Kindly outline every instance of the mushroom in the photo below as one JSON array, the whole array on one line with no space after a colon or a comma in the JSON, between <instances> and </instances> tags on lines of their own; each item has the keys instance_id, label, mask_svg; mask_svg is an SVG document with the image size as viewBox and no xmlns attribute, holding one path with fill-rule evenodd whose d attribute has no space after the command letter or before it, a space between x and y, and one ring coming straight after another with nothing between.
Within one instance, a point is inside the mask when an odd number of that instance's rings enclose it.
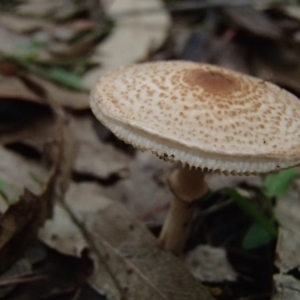
<instances>
[{"instance_id":1,"label":"mushroom","mask_svg":"<svg viewBox=\"0 0 300 300\"><path fill-rule=\"evenodd\" d=\"M208 189L203 176L208 172L215 172L238 175L266 173L292 167L300 164L300 102L295 96L273 84L260 79L212 65L183 61L167 61L139 64L120 68L101 77L91 93L91 108L96 117L119 138L141 150L149 150L164 160L182 163L169 177L169 186L175 196L159 238L164 247L176 254L180 253L185 243L194 213L194 202L206 193Z\"/></svg>"}]
</instances>

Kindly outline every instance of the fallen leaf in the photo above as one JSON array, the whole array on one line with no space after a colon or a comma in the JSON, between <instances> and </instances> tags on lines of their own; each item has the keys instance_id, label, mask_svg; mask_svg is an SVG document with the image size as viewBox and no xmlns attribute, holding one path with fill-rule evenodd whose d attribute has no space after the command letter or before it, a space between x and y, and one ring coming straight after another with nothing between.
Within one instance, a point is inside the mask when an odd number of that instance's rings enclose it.
<instances>
[{"instance_id":1,"label":"fallen leaf","mask_svg":"<svg viewBox=\"0 0 300 300\"><path fill-rule=\"evenodd\" d=\"M283 5L285 6L281 6L280 9L281 10L288 16L297 20L300 21L300 7L297 5Z\"/></svg>"},{"instance_id":2,"label":"fallen leaf","mask_svg":"<svg viewBox=\"0 0 300 300\"><path fill-rule=\"evenodd\" d=\"M28 78L32 80L41 86L48 94L51 99L61 106L72 109L76 110L80 110L89 109L89 96L87 92L78 92L72 91L55 84L35 75L31 75L27 74Z\"/></svg>"},{"instance_id":3,"label":"fallen leaf","mask_svg":"<svg viewBox=\"0 0 300 300\"><path fill-rule=\"evenodd\" d=\"M228 6L221 9L232 21L240 27L247 30L255 35L260 36L271 39L278 39L282 36L281 28L275 23L264 13L253 8L249 6L232 7Z\"/></svg>"},{"instance_id":4,"label":"fallen leaf","mask_svg":"<svg viewBox=\"0 0 300 300\"><path fill-rule=\"evenodd\" d=\"M49 171L46 181L42 182L40 178L36 177L34 178L40 184L42 188L41 192L33 192L24 186L24 178L20 178L21 181L16 183L20 186L25 187L25 190L17 202L9 206L5 213L0 216L0 273L3 272L17 260L37 237L38 230L45 220L51 216L52 212L54 196L56 194L62 196L65 189L67 178L61 178L63 174L66 177L71 173L65 172L62 166L62 162L66 157L65 151L69 148L65 145L64 130L64 120L62 111L49 102L55 116L54 121L54 125L52 135L47 142L45 146L45 156L50 164ZM22 171L20 160L14 162L13 170L19 175ZM3 172L3 176L7 176L7 171L12 166L7 166L7 162L3 162L3 155L1 155L1 160ZM69 167L69 163L63 164ZM2 181L6 182L7 177Z\"/></svg>"},{"instance_id":5,"label":"fallen leaf","mask_svg":"<svg viewBox=\"0 0 300 300\"><path fill-rule=\"evenodd\" d=\"M259 187L263 187L263 181L261 177L259 176L252 175L248 176L243 176L245 175L238 176L219 174L210 173L206 175L205 179L209 186L210 190L215 191L227 187L235 187L240 184L244 182L246 182L251 185Z\"/></svg>"},{"instance_id":6,"label":"fallen leaf","mask_svg":"<svg viewBox=\"0 0 300 300\"><path fill-rule=\"evenodd\" d=\"M42 100L40 96L39 96L27 87L22 80L21 80L17 77L0 77L0 98L9 99L14 99L28 101L34 102L39 104L43 104L46 102Z\"/></svg>"},{"instance_id":7,"label":"fallen leaf","mask_svg":"<svg viewBox=\"0 0 300 300\"><path fill-rule=\"evenodd\" d=\"M162 224L165 218L170 201L173 196L170 191L166 182L166 177L172 165L159 159L151 153L138 151L129 163L128 175L111 185L106 186L102 186L102 190L101 194L113 200L119 201L121 203L134 215L141 221L154 224Z\"/></svg>"},{"instance_id":8,"label":"fallen leaf","mask_svg":"<svg viewBox=\"0 0 300 300\"><path fill-rule=\"evenodd\" d=\"M124 197L125 201L123 203L130 212L139 217L139 219L149 222L155 222L162 223L165 217L167 210L167 205L173 197L166 182L166 177L170 168L172 167L172 164L163 161L159 159L150 152L149 151L145 152L138 151L134 159L130 161L128 178L123 181L124 187ZM160 207L163 205L164 209L156 211L154 210ZM153 213L150 212L154 209Z\"/></svg>"},{"instance_id":9,"label":"fallen leaf","mask_svg":"<svg viewBox=\"0 0 300 300\"><path fill-rule=\"evenodd\" d=\"M21 55L28 52L26 48L31 40L29 38L19 34L14 33L1 26L0 27L0 41L1 39L0 48L0 52L1 54L10 55Z\"/></svg>"},{"instance_id":10,"label":"fallen leaf","mask_svg":"<svg viewBox=\"0 0 300 300\"><path fill-rule=\"evenodd\" d=\"M276 250L277 256L276 260L276 264L281 274L286 273L296 268L300 269L300 255L299 251L300 247L300 234L298 229L300 226L300 221L299 217L300 213L300 201L299 197L297 193L291 191L285 197L278 197L275 209L275 214L277 219L279 223L279 234L277 246Z\"/></svg>"},{"instance_id":11,"label":"fallen leaf","mask_svg":"<svg viewBox=\"0 0 300 300\"><path fill-rule=\"evenodd\" d=\"M0 146L0 177L4 184L3 185L2 190L7 196L10 200L17 199L22 194L25 187L36 193L40 193L42 189L41 183L45 183L48 175L48 171L38 163L34 160L26 159L20 155L4 148Z\"/></svg>"},{"instance_id":12,"label":"fallen leaf","mask_svg":"<svg viewBox=\"0 0 300 300\"><path fill-rule=\"evenodd\" d=\"M128 8L134 8L138 10L145 10L150 7L159 10L154 14L137 14L129 16L123 16L116 19L116 24L111 34L95 48L95 53L92 58L92 60L101 64L101 67L97 68L86 73L83 78L86 88L91 89L99 78L106 72L121 66L127 65L144 59L149 50L153 50L159 48L165 40L170 26L170 19L167 13L163 8L163 2L160 0L123 0L113 2L108 11L108 15L120 14Z\"/></svg>"},{"instance_id":13,"label":"fallen leaf","mask_svg":"<svg viewBox=\"0 0 300 300\"><path fill-rule=\"evenodd\" d=\"M2 299L13 290L16 286L18 279L20 279L24 276L27 276L32 274L32 270L30 262L26 259L22 258L24 259L21 259L12 266L7 272L0 276L0 298Z\"/></svg>"},{"instance_id":14,"label":"fallen leaf","mask_svg":"<svg viewBox=\"0 0 300 300\"><path fill-rule=\"evenodd\" d=\"M94 176L98 178L107 178L114 174L118 174L127 170L130 157L109 144L104 143L100 140L95 131L92 124L92 118L89 117L73 118L71 122L71 127L75 140L77 152L74 167L75 172L86 175Z\"/></svg>"},{"instance_id":15,"label":"fallen leaf","mask_svg":"<svg viewBox=\"0 0 300 300\"><path fill-rule=\"evenodd\" d=\"M41 233L41 237L45 243L59 251L73 255L81 255L83 250L90 249L95 261L95 270L89 281L93 288L106 295L110 299L121 299L125 294L128 299L190 299L213 299L203 287L189 272L183 263L170 253L165 251L159 246L157 241L142 224L138 222L119 204L102 197L96 184L80 184L71 186L64 203L63 207L57 206L53 220L47 222ZM60 214L56 214L58 210L62 210Z\"/></svg>"},{"instance_id":16,"label":"fallen leaf","mask_svg":"<svg viewBox=\"0 0 300 300\"><path fill-rule=\"evenodd\" d=\"M46 2L42 0L28 0L24 3L22 3L17 7L16 12L19 15L30 17L47 17L51 16L53 18L65 18L71 15L78 10L78 6L73 1L69 0L65 0L64 2L56 1Z\"/></svg>"},{"instance_id":17,"label":"fallen leaf","mask_svg":"<svg viewBox=\"0 0 300 300\"><path fill-rule=\"evenodd\" d=\"M28 18L23 18L10 14L1 13L1 18L0 25L10 29L10 30L20 34L25 33L29 33L37 30L48 25L46 21L44 20Z\"/></svg>"},{"instance_id":18,"label":"fallen leaf","mask_svg":"<svg viewBox=\"0 0 300 300\"><path fill-rule=\"evenodd\" d=\"M187 264L193 275L201 281L210 282L237 281L237 275L236 273L230 264L227 258L225 249L221 248L214 247L209 245L199 245L194 249L188 252L185 258Z\"/></svg>"},{"instance_id":19,"label":"fallen leaf","mask_svg":"<svg viewBox=\"0 0 300 300\"><path fill-rule=\"evenodd\" d=\"M300 297L300 281L290 275L278 274L274 276L274 277L276 292L275 291L273 298L272 296L272 300L298 300Z\"/></svg>"}]
</instances>

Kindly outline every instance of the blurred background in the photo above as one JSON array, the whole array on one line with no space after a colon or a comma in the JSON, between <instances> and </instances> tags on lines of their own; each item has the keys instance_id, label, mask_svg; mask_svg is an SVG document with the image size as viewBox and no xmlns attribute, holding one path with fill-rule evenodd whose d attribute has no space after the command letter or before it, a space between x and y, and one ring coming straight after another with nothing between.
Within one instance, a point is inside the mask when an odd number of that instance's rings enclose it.
<instances>
[{"instance_id":1,"label":"blurred background","mask_svg":"<svg viewBox=\"0 0 300 300\"><path fill-rule=\"evenodd\" d=\"M207 176L210 191L205 200L198 203L199 211L183 254L179 259L156 248L156 241L146 232L145 225L155 236L159 233L172 197L165 180L173 165L160 160L147 152L140 152L120 141L93 117L89 107L89 92L100 77L107 72L121 66L142 62L177 59L214 64L271 81L300 98L300 1L293 0L23 0L0 0L0 299L55 299L86 300L119 299L202 299L197 289L190 295L182 296L189 283L206 289L214 299L227 300L295 300L300 299L300 197L300 182L299 169L293 169L266 176L242 176L236 177L211 174ZM170 275L175 270L177 283Z\"/></svg>"}]
</instances>

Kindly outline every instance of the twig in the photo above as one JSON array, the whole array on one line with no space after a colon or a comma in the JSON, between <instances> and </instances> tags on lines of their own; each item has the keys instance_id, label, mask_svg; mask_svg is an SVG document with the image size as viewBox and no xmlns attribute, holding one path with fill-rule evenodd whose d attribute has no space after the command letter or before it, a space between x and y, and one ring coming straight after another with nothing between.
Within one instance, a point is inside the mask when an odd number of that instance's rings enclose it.
<instances>
[{"instance_id":1,"label":"twig","mask_svg":"<svg viewBox=\"0 0 300 300\"><path fill-rule=\"evenodd\" d=\"M25 276L10 278L3 280L0 281L0 287L2 286L6 286L12 284L17 284L30 282L45 279L45 276L38 275L32 276L25 275Z\"/></svg>"}]
</instances>

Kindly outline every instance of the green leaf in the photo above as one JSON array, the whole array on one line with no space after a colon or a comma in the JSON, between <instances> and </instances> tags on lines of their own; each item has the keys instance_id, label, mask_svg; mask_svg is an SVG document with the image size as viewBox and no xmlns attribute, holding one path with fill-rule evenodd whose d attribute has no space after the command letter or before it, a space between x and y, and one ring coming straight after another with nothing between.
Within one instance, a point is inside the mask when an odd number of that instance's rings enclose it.
<instances>
[{"instance_id":1,"label":"green leaf","mask_svg":"<svg viewBox=\"0 0 300 300\"><path fill-rule=\"evenodd\" d=\"M73 89L79 90L83 89L83 85L80 77L73 73L60 68L53 68L48 71L47 70L48 76L49 78L56 82Z\"/></svg>"},{"instance_id":2,"label":"green leaf","mask_svg":"<svg viewBox=\"0 0 300 300\"><path fill-rule=\"evenodd\" d=\"M275 237L277 236L277 229L274 223L274 221L266 216L261 212L246 198L239 194L236 190L229 188L225 188L221 191L225 194L231 197L241 208L246 213L251 217L253 218L253 220L263 228L271 235Z\"/></svg>"},{"instance_id":3,"label":"green leaf","mask_svg":"<svg viewBox=\"0 0 300 300\"><path fill-rule=\"evenodd\" d=\"M297 172L296 169L288 169L277 173L266 176L265 181L264 183L265 187L263 191L266 197L276 197L284 195L287 191L295 178L297 176Z\"/></svg>"},{"instance_id":4,"label":"green leaf","mask_svg":"<svg viewBox=\"0 0 300 300\"><path fill-rule=\"evenodd\" d=\"M245 235L242 242L242 247L245 249L250 250L255 249L268 244L268 243L274 239L274 236L267 231L263 227L256 223L251 226Z\"/></svg>"},{"instance_id":5,"label":"green leaf","mask_svg":"<svg viewBox=\"0 0 300 300\"><path fill-rule=\"evenodd\" d=\"M0 180L0 191L3 191L4 186L4 182L1 178Z\"/></svg>"}]
</instances>

